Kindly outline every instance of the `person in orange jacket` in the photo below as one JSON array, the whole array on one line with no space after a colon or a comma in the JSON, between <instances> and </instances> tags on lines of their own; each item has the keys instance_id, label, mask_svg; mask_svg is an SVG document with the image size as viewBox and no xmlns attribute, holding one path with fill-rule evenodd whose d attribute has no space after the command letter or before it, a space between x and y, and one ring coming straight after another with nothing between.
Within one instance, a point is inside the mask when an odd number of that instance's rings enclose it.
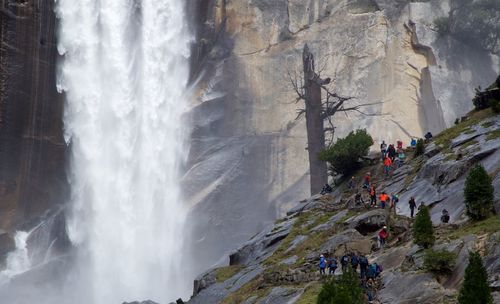
<instances>
[{"instance_id":1,"label":"person in orange jacket","mask_svg":"<svg viewBox=\"0 0 500 304\"><path fill-rule=\"evenodd\" d=\"M388 195L384 192L383 191L379 197L382 210L383 209L385 209L385 207L389 200L390 199Z\"/></svg>"},{"instance_id":2,"label":"person in orange jacket","mask_svg":"<svg viewBox=\"0 0 500 304\"><path fill-rule=\"evenodd\" d=\"M383 165L384 163L384 171L386 176L389 176L391 169L392 164L392 160L387 156L384 160Z\"/></svg>"}]
</instances>

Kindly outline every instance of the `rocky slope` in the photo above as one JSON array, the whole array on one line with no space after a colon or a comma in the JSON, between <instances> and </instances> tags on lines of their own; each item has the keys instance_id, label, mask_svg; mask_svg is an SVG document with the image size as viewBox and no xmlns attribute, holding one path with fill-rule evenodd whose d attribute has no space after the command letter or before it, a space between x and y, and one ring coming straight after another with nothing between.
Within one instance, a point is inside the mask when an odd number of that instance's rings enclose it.
<instances>
[{"instance_id":1,"label":"rocky slope","mask_svg":"<svg viewBox=\"0 0 500 304\"><path fill-rule=\"evenodd\" d=\"M495 299L500 300L499 278L500 196L500 115L492 115L490 109L472 114L467 120L454 127L443 132L427 145L425 155L412 159L395 171L392 177L384 177L379 164L362 169L358 178L368 170L372 172L378 192L398 193L401 199L397 209L397 215L391 214L386 210L375 208L370 210L363 206L356 206L353 201L354 194L360 190L366 197L366 192L358 188L350 191L345 184L339 184L330 195L316 195L290 209L286 216L253 237L229 256L229 265L221 268L212 269L199 276L194 283L194 295L188 303L313 303L321 285L321 279L316 265L319 254L333 254L338 257L348 250L368 255L369 261L381 264L384 268L377 291L378 303L456 303L457 290L460 286L470 250L479 250L484 258ZM411 230L412 221L409 217L408 198L414 195L418 203L425 202L430 208L437 239L434 249L445 249L457 254L456 264L451 275L436 277L423 269L423 250L412 243ZM470 222L464 212L463 191L464 179L470 167L480 161L493 178L495 190L495 209L497 214L481 222ZM375 244L377 231L384 225L388 226L390 233L389 245L378 251ZM439 215L444 207L451 212L450 224L439 224Z\"/></svg>"},{"instance_id":2,"label":"rocky slope","mask_svg":"<svg viewBox=\"0 0 500 304\"><path fill-rule=\"evenodd\" d=\"M197 23L197 43L193 49L193 78L196 99L189 115L193 127L191 152L184 182L186 196L193 208L191 220L194 224L195 252L204 252L192 258L206 265L215 262L222 253L251 236L276 216L283 215L295 198L308 196L309 181L304 120L295 121L298 105L294 103L295 96L286 73L298 71L303 45L307 43L316 56L322 76L334 78L333 87L338 93L357 97L354 103L383 102L367 108L366 112L384 115L367 117L352 115L346 118L342 114L336 118L337 135L342 135L356 127L366 127L377 141L384 139L394 142L398 137L406 141L412 136L420 137L429 130L435 133L452 124L454 120L469 111L474 86L491 84L499 70L498 48L493 47L486 49L465 39L456 39L457 35L438 35L434 20L458 13L466 24L468 7L461 7L457 0L358 0L354 1L338 0L223 0L193 1L192 14ZM498 16L493 13L488 21L495 25Z\"/></svg>"}]
</instances>

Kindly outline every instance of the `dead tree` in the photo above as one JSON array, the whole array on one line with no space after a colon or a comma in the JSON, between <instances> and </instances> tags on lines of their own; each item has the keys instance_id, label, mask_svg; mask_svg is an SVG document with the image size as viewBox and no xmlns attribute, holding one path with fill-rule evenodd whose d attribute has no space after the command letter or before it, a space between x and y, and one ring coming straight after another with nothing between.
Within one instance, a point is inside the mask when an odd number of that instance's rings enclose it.
<instances>
[{"instance_id":1,"label":"dead tree","mask_svg":"<svg viewBox=\"0 0 500 304\"><path fill-rule=\"evenodd\" d=\"M310 186L311 194L319 193L324 185L328 182L328 172L326 162L319 160L318 155L326 147L325 132L331 135L330 142L333 142L333 137L335 129L332 118L337 112L348 112L353 111L367 116L376 115L362 112L360 108L364 106L373 105L378 103L355 105L349 107L345 107L345 102L354 98L352 97L343 97L331 91L327 86L331 82L330 78L322 79L315 68L315 63L313 55L306 44L303 50L303 80L297 79L297 76L293 77L290 72L288 73L289 79L297 95L297 101L304 101L305 105L305 109L299 109L297 117L298 120L304 113L306 118L307 136L308 143L307 148L309 157L310 173ZM325 128L325 120L328 122L329 126ZM323 90L326 95L324 99L322 97Z\"/></svg>"}]
</instances>

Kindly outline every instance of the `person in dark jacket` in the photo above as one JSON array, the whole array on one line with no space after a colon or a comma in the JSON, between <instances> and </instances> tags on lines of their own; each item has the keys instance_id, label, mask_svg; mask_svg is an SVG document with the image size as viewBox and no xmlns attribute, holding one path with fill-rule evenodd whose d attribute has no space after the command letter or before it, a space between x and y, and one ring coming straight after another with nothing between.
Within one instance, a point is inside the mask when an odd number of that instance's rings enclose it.
<instances>
[{"instance_id":1,"label":"person in dark jacket","mask_svg":"<svg viewBox=\"0 0 500 304\"><path fill-rule=\"evenodd\" d=\"M359 259L360 273L361 279L364 279L366 275L367 268L369 263L368 264L368 260L365 255L360 255Z\"/></svg>"},{"instance_id":2,"label":"person in dark jacket","mask_svg":"<svg viewBox=\"0 0 500 304\"><path fill-rule=\"evenodd\" d=\"M390 144L387 153L389 158L390 158L392 162L394 162L397 154L396 150L393 144Z\"/></svg>"},{"instance_id":3,"label":"person in dark jacket","mask_svg":"<svg viewBox=\"0 0 500 304\"><path fill-rule=\"evenodd\" d=\"M347 265L349 264L350 260L348 255L346 254L344 254L341 259L341 262L342 272L345 273L347 269Z\"/></svg>"},{"instance_id":4,"label":"person in dark jacket","mask_svg":"<svg viewBox=\"0 0 500 304\"><path fill-rule=\"evenodd\" d=\"M411 197L409 201L409 204L411 216L412 219L414 216L414 211L416 207L416 202L414 198L415 197Z\"/></svg>"},{"instance_id":5,"label":"person in dark jacket","mask_svg":"<svg viewBox=\"0 0 500 304\"><path fill-rule=\"evenodd\" d=\"M450 216L447 210L445 209L442 210L441 221L444 223L448 223L450 219Z\"/></svg>"},{"instance_id":6,"label":"person in dark jacket","mask_svg":"<svg viewBox=\"0 0 500 304\"><path fill-rule=\"evenodd\" d=\"M329 184L325 184L325 185L322 189L321 193L319 194L324 195L328 193L330 193L334 190L333 189Z\"/></svg>"},{"instance_id":7,"label":"person in dark jacket","mask_svg":"<svg viewBox=\"0 0 500 304\"><path fill-rule=\"evenodd\" d=\"M329 275L333 275L335 272L338 266L336 258L332 256L333 257L330 257L328 261Z\"/></svg>"},{"instance_id":8,"label":"person in dark jacket","mask_svg":"<svg viewBox=\"0 0 500 304\"><path fill-rule=\"evenodd\" d=\"M359 264L358 256L354 253L351 253L351 265L354 271L355 272L356 272Z\"/></svg>"}]
</instances>

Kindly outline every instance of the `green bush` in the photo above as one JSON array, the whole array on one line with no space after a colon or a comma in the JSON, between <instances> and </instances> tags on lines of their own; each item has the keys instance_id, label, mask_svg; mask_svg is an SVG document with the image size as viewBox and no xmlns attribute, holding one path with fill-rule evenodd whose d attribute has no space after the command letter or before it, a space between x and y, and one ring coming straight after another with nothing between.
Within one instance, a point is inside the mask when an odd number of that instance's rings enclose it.
<instances>
[{"instance_id":1,"label":"green bush","mask_svg":"<svg viewBox=\"0 0 500 304\"><path fill-rule=\"evenodd\" d=\"M416 216L415 221L413 225L413 233L414 243L425 248L428 248L434 244L435 240L434 232L430 215L429 210L425 205L419 211Z\"/></svg>"},{"instance_id":2,"label":"green bush","mask_svg":"<svg viewBox=\"0 0 500 304\"><path fill-rule=\"evenodd\" d=\"M424 266L426 270L435 274L451 274L455 265L456 255L455 253L449 252L445 250L435 251L430 249L425 252L424 261Z\"/></svg>"},{"instance_id":3,"label":"green bush","mask_svg":"<svg viewBox=\"0 0 500 304\"><path fill-rule=\"evenodd\" d=\"M487 273L483 265L480 253L474 252L469 255L469 263L465 271L464 281L460 290L458 300L459 304L492 304L493 300L487 280L488 278Z\"/></svg>"},{"instance_id":4,"label":"green bush","mask_svg":"<svg viewBox=\"0 0 500 304\"><path fill-rule=\"evenodd\" d=\"M340 276L328 280L322 287L317 299L317 304L363 304L365 303L363 291L360 286L360 282L357 274L348 266L348 270Z\"/></svg>"},{"instance_id":5,"label":"green bush","mask_svg":"<svg viewBox=\"0 0 500 304\"><path fill-rule=\"evenodd\" d=\"M329 162L332 171L341 174L348 174L359 168L359 158L368 154L370 146L374 143L372 138L364 129L349 133L347 137L338 139L337 142L326 149L320 152L319 157L320 160Z\"/></svg>"},{"instance_id":6,"label":"green bush","mask_svg":"<svg viewBox=\"0 0 500 304\"><path fill-rule=\"evenodd\" d=\"M492 180L482 165L478 164L470 170L465 182L464 192L465 202L467 210L467 213L472 219L479 220L487 217L492 209L494 197L494 189L492 184Z\"/></svg>"},{"instance_id":7,"label":"green bush","mask_svg":"<svg viewBox=\"0 0 500 304\"><path fill-rule=\"evenodd\" d=\"M423 139L419 139L418 138L416 147L415 149L414 156L417 157L424 154L425 150L424 140Z\"/></svg>"}]
</instances>

